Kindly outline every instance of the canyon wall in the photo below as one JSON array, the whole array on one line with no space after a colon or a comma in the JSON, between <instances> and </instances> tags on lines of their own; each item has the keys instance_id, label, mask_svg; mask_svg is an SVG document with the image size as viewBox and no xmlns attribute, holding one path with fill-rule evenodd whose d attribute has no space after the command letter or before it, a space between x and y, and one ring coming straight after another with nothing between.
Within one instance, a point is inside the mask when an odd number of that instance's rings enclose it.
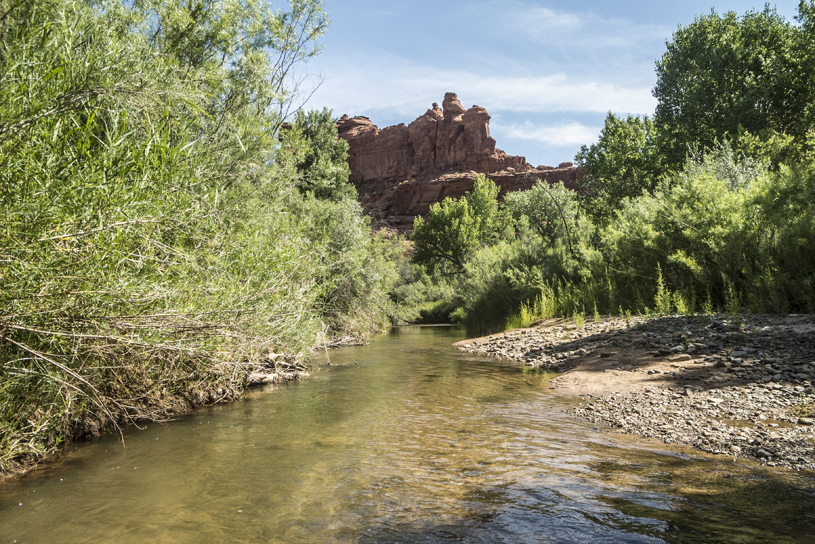
<instances>
[{"instance_id":1,"label":"canyon wall","mask_svg":"<svg viewBox=\"0 0 815 544\"><path fill-rule=\"evenodd\" d=\"M339 136L349 143L350 181L356 186L362 205L378 224L405 232L411 230L415 216L427 216L430 205L448 196L456 198L471 190L476 174L487 174L501 189L501 195L512 191L529 189L539 180L555 183L562 180L568 187L575 188L575 182L586 174L584 170L565 162L556 168L543 166L533 167L522 157L508 155L496 147L496 140L490 136L489 126L490 115L484 107L475 106L466 111L454 93L446 93L441 109L436 103L421 116L408 125L401 124L380 129L367 118L343 116L337 124Z\"/></svg>"}]
</instances>

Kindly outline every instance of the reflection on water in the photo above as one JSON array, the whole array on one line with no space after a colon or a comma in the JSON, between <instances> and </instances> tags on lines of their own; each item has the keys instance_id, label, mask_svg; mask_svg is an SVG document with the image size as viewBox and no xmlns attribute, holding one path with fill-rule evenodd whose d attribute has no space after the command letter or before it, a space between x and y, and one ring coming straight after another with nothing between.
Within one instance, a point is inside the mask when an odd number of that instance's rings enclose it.
<instances>
[{"instance_id":1,"label":"reflection on water","mask_svg":"<svg viewBox=\"0 0 815 544\"><path fill-rule=\"evenodd\" d=\"M688 450L667 450L661 445L601 432L563 412L573 399L550 393L545 376L492 360L459 353L449 345L464 335L459 330L403 328L369 346L332 351L330 368L320 359L310 381L253 392L246 401L207 408L171 423L129 430L125 449L112 436L75 447L61 463L0 488L0 542L115 542L119 543L306 542L815 542L815 481L814 476L749 470L728 460L691 457Z\"/></svg>"}]
</instances>

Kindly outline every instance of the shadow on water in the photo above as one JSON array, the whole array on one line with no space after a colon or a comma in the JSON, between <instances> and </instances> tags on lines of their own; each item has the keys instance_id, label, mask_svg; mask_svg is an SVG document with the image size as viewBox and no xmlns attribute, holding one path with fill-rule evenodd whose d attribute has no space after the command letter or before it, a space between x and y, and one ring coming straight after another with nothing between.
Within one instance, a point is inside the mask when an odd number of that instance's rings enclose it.
<instances>
[{"instance_id":1,"label":"shadow on water","mask_svg":"<svg viewBox=\"0 0 815 544\"><path fill-rule=\"evenodd\" d=\"M410 523L384 521L377 527L360 532L351 532L347 536L358 542L547 542L638 543L663 542L680 544L715 543L802 543L815 541L815 493L811 481L802 486L771 474L749 474L735 475L728 471L690 465L699 462L675 459L662 463L664 472L661 476L648 475L662 491L653 491L643 488L634 493L629 489L604 495L585 496L579 505L570 497L548 488L500 489L476 489L469 492L459 505L469 513L455 517L440 512L436 519ZM621 472L638 472L635 466L600 461L592 467L609 480L616 480ZM677 480L680 474L686 478L675 483L666 479Z\"/></svg>"},{"instance_id":2,"label":"shadow on water","mask_svg":"<svg viewBox=\"0 0 815 544\"><path fill-rule=\"evenodd\" d=\"M598 463L593 468L599 473L613 479L621 470L652 479L672 496L682 499L671 501L671 508L629 496L605 496L599 498L612 509L632 518L661 520L658 530L648 529L638 532L657 537L667 542L686 543L711 542L812 542L815 536L815 482L756 469L736 470L721 463L670 459L662 462L664 466L661 474L653 474L647 466L638 467L630 465L623 468L613 463Z\"/></svg>"}]
</instances>

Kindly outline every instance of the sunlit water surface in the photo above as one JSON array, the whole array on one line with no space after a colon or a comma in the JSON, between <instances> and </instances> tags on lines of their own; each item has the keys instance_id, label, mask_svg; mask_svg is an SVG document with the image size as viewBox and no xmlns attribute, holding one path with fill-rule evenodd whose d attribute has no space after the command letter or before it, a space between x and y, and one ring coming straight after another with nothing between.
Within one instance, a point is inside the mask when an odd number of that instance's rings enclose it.
<instances>
[{"instance_id":1,"label":"sunlit water surface","mask_svg":"<svg viewBox=\"0 0 815 544\"><path fill-rule=\"evenodd\" d=\"M464 331L446 328L401 328L365 347L340 349L314 361L315 371L309 381L252 391L244 401L207 408L169 423L127 429L124 448L114 436L72 446L62 461L0 487L0 543L38 543L403 542L815 542L815 476L745 468L728 459L703 458L690 451L600 431L564 412L576 399L549 391L548 376L496 361L457 352L450 344L464 337Z\"/></svg>"}]
</instances>

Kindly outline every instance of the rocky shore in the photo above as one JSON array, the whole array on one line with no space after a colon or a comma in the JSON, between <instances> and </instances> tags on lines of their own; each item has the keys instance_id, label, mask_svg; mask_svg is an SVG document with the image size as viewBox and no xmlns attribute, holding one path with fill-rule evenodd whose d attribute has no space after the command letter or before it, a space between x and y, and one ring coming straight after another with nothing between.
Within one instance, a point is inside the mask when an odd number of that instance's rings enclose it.
<instances>
[{"instance_id":1,"label":"rocky shore","mask_svg":"<svg viewBox=\"0 0 815 544\"><path fill-rule=\"evenodd\" d=\"M659 439L669 444L686 444L710 453L794 469L815 469L815 327L812 316L782 316L746 315L737 320L721 316L672 316L655 318L607 319L581 326L557 319L536 326L458 343L461 350L515 360L529 366L563 373L550 382L553 389L580 395L582 401L571 410L574 414L618 431Z\"/></svg>"}]
</instances>

